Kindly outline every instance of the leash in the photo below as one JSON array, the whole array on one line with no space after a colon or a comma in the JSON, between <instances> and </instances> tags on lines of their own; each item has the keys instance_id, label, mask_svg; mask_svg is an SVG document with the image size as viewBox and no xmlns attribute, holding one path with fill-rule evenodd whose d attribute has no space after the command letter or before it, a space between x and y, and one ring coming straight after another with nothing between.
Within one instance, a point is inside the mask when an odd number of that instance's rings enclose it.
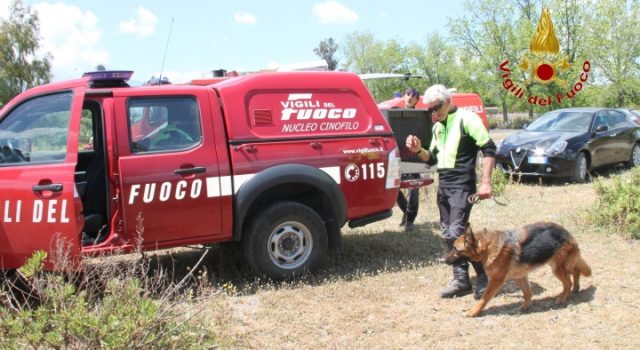
<instances>
[{"instance_id":1,"label":"leash","mask_svg":"<svg viewBox=\"0 0 640 350\"><path fill-rule=\"evenodd\" d=\"M509 202L507 199L501 196L492 196L493 201L497 204L502 206L506 206ZM482 200L478 194L474 193L468 197L468 202L472 204L478 203L478 202Z\"/></svg>"}]
</instances>

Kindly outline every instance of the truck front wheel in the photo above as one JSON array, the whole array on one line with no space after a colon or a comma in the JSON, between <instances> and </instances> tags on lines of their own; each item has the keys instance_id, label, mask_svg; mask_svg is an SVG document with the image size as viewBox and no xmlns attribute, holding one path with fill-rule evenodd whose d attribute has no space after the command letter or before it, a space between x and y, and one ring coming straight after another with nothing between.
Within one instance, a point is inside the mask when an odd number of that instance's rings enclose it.
<instances>
[{"instance_id":1,"label":"truck front wheel","mask_svg":"<svg viewBox=\"0 0 640 350\"><path fill-rule=\"evenodd\" d=\"M327 233L321 217L312 208L296 202L286 201L273 204L259 211L250 222L243 238L243 247L246 260L254 270L275 280L287 279L318 267L325 259L327 252Z\"/></svg>"}]
</instances>

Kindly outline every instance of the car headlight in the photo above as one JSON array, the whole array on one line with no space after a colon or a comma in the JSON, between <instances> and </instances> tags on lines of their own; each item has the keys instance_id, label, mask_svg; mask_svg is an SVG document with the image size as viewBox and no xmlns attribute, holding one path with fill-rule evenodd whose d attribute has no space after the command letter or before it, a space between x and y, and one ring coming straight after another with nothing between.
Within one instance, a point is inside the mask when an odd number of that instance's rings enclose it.
<instances>
[{"instance_id":1,"label":"car headlight","mask_svg":"<svg viewBox=\"0 0 640 350\"><path fill-rule=\"evenodd\" d=\"M567 143L566 141L556 141L547 148L544 153L547 156L551 156L549 157L555 156L561 153L566 149Z\"/></svg>"},{"instance_id":2,"label":"car headlight","mask_svg":"<svg viewBox=\"0 0 640 350\"><path fill-rule=\"evenodd\" d=\"M509 142L507 138L505 138L501 140L497 146L497 151L500 152L500 150L504 148L505 146L509 144Z\"/></svg>"}]
</instances>

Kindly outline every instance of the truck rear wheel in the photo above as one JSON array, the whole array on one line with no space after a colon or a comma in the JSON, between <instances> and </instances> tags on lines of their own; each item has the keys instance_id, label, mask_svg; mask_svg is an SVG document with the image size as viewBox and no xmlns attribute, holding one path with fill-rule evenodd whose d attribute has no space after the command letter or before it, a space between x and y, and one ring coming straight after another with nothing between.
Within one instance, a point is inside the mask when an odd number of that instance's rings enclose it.
<instances>
[{"instance_id":1,"label":"truck rear wheel","mask_svg":"<svg viewBox=\"0 0 640 350\"><path fill-rule=\"evenodd\" d=\"M322 219L314 210L307 206L296 202L285 201L273 204L261 210L253 217L243 238L243 247L246 260L254 270L275 280L291 278L318 267L325 259L327 252L327 233Z\"/></svg>"}]
</instances>

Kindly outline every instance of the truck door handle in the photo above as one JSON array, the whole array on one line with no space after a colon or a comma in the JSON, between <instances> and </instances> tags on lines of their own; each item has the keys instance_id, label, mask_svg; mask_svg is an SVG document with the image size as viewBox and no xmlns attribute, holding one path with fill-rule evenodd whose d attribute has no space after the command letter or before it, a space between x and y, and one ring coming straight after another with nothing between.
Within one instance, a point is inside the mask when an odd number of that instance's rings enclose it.
<instances>
[{"instance_id":1,"label":"truck door handle","mask_svg":"<svg viewBox=\"0 0 640 350\"><path fill-rule=\"evenodd\" d=\"M193 167L191 168L184 168L178 169L174 171L174 174L181 175L198 174L207 172L205 167Z\"/></svg>"},{"instance_id":2,"label":"truck door handle","mask_svg":"<svg viewBox=\"0 0 640 350\"><path fill-rule=\"evenodd\" d=\"M34 185L31 189L35 192L49 191L54 192L61 192L63 189L63 185L59 183L51 183L53 184L41 185Z\"/></svg>"}]
</instances>

